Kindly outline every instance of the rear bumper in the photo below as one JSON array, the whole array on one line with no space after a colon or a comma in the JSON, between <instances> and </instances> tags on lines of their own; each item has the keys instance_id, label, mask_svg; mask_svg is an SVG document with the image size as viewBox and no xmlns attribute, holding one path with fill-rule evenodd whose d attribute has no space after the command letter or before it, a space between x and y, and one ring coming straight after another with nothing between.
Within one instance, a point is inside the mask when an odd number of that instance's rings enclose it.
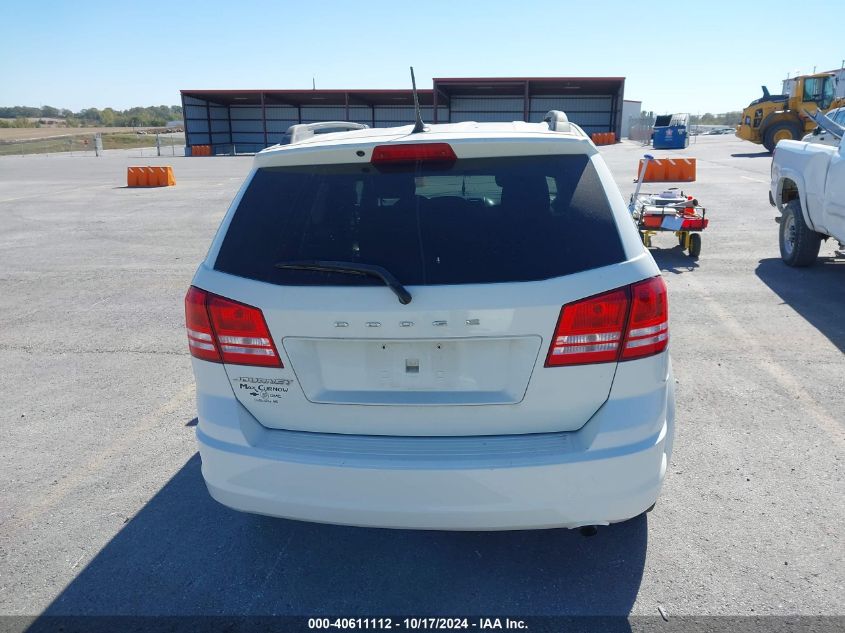
<instances>
[{"instance_id":1,"label":"rear bumper","mask_svg":"<svg viewBox=\"0 0 845 633\"><path fill-rule=\"evenodd\" d=\"M262 427L234 398L199 396L199 423L197 431L203 475L212 497L235 510L308 521L392 528L467 530L531 529L605 524L627 520L645 511L658 497L671 453L674 424L674 397L668 360L666 379L662 389L641 394L625 389L637 383L624 377L637 374L636 361L618 373L610 399L580 431L566 433L478 437L391 437L326 434L272 430Z\"/></svg>"},{"instance_id":2,"label":"rear bumper","mask_svg":"<svg viewBox=\"0 0 845 633\"><path fill-rule=\"evenodd\" d=\"M244 455L198 433L204 475L210 493L217 501L237 510L302 520L375 527L463 530L528 529L604 524L625 520L644 512L657 498L667 466L663 434L647 446L632 447L630 452L558 463L475 468L446 463L437 468L354 467L332 460L328 463L304 463L262 455Z\"/></svg>"}]
</instances>

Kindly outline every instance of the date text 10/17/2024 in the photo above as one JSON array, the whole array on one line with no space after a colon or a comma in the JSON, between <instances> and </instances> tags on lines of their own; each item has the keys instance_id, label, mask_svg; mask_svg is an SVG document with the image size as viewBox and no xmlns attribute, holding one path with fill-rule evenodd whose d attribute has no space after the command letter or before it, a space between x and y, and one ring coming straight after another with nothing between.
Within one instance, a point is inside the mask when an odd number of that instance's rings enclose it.
<instances>
[{"instance_id":1,"label":"date text 10/17/2024","mask_svg":"<svg viewBox=\"0 0 845 633\"><path fill-rule=\"evenodd\" d=\"M308 618L308 628L312 630L398 630L402 629L411 630L523 630L529 628L523 620L507 618L472 618L418 617L395 618L385 617L371 617L367 618Z\"/></svg>"}]
</instances>

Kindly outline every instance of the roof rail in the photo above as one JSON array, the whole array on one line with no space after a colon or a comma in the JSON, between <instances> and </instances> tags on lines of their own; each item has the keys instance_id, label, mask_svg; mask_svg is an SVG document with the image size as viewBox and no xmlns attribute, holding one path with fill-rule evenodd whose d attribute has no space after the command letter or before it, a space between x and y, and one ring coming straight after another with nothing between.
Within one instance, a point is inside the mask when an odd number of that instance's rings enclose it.
<instances>
[{"instance_id":1,"label":"roof rail","mask_svg":"<svg viewBox=\"0 0 845 633\"><path fill-rule=\"evenodd\" d=\"M545 116L543 120L548 123L550 131L563 132L571 132L570 124L566 115L563 111L555 110L550 110Z\"/></svg>"},{"instance_id":2,"label":"roof rail","mask_svg":"<svg viewBox=\"0 0 845 633\"><path fill-rule=\"evenodd\" d=\"M285 143L295 144L318 134L366 129L370 127L365 124L342 121L328 121L322 122L303 124L297 124L289 127L285 134Z\"/></svg>"}]
</instances>

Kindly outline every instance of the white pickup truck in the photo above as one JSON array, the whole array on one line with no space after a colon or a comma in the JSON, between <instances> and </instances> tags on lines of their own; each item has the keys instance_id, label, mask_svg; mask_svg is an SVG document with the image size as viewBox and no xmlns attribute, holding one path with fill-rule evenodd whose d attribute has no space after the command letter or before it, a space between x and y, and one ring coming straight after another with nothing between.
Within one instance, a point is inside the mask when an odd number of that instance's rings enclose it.
<instances>
[{"instance_id":1,"label":"white pickup truck","mask_svg":"<svg viewBox=\"0 0 845 633\"><path fill-rule=\"evenodd\" d=\"M841 244L845 243L845 146L842 142L843 128L820 114L816 120L826 131L840 138L835 145L786 140L777 143L773 157L771 173L770 203L778 208L782 215L777 219L780 224L780 250L783 261L790 266L808 266L816 261L822 240L832 237Z\"/></svg>"}]
</instances>

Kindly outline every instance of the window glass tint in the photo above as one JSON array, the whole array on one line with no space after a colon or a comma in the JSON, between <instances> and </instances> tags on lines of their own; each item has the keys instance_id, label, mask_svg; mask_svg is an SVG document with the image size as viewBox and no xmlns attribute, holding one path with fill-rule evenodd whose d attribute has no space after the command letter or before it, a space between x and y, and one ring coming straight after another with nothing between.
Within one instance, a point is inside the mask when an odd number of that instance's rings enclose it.
<instances>
[{"instance_id":1,"label":"window glass tint","mask_svg":"<svg viewBox=\"0 0 845 633\"><path fill-rule=\"evenodd\" d=\"M835 87L834 81L831 77L824 80L822 98L819 106L824 109L828 108L834 99Z\"/></svg>"},{"instance_id":2,"label":"window glass tint","mask_svg":"<svg viewBox=\"0 0 845 633\"><path fill-rule=\"evenodd\" d=\"M821 83L816 79L804 79L804 94L803 101L814 101L820 97L821 91Z\"/></svg>"},{"instance_id":3,"label":"window glass tint","mask_svg":"<svg viewBox=\"0 0 845 633\"><path fill-rule=\"evenodd\" d=\"M606 196L588 156L573 155L476 159L380 171L369 164L264 168L257 171L232 219L214 267L224 272L277 284L318 285L379 284L378 280L339 273L276 269L275 263L305 260L353 262L383 266L406 285L490 283L547 279L624 261L624 253Z\"/></svg>"}]
</instances>

